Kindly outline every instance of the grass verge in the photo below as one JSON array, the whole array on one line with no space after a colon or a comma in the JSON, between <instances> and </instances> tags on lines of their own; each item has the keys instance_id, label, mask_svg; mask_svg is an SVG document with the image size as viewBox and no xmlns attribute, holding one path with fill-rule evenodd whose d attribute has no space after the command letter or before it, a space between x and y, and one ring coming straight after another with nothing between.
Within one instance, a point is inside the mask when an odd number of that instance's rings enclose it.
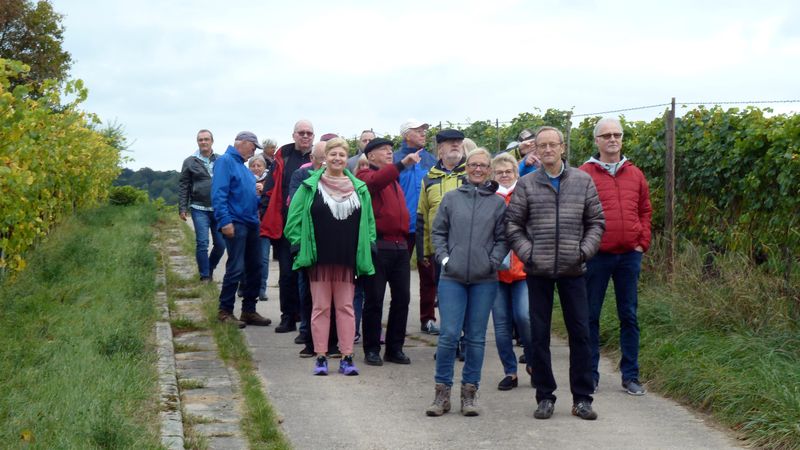
<instances>
[{"instance_id":1,"label":"grass verge","mask_svg":"<svg viewBox=\"0 0 800 450\"><path fill-rule=\"evenodd\" d=\"M4 446L14 447L27 443L43 448L159 448L156 357L151 338L156 315L154 303L156 258L149 244L157 214L152 205L139 205L134 207L107 206L79 213L52 232L43 243L30 253L28 268L13 282L4 284L0 293L0 346L3 350L0 366L0 438Z\"/></svg>"},{"instance_id":2,"label":"grass verge","mask_svg":"<svg viewBox=\"0 0 800 450\"><path fill-rule=\"evenodd\" d=\"M216 322L219 289L213 284L200 290L209 326L213 332L220 355L227 365L236 368L239 375L244 402L242 427L251 449L288 449L292 447L281 431L278 418L268 401L242 332L238 328ZM174 225L183 232L182 248L187 255L193 254L193 233L183 224L173 217Z\"/></svg>"},{"instance_id":3,"label":"grass verge","mask_svg":"<svg viewBox=\"0 0 800 450\"><path fill-rule=\"evenodd\" d=\"M667 282L660 268L664 267L656 244L655 255L649 255L640 286L639 315L641 376L651 389L676 399L707 413L736 432L752 446L775 449L800 449L800 331L796 309L800 301L796 272L793 276L793 289L786 290L783 278L765 267L753 265L748 259L732 253L713 257L685 243L676 263L676 272L672 283ZM610 286L601 317L601 343L604 353L615 361L619 360L619 334L613 290ZM563 321L557 327L563 333Z\"/></svg>"}]
</instances>

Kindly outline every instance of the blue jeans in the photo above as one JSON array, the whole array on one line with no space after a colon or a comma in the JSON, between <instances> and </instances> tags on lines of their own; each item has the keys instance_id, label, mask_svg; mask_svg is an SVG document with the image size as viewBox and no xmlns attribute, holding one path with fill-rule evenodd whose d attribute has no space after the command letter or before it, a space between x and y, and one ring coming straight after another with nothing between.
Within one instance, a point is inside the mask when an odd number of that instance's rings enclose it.
<instances>
[{"instance_id":1,"label":"blue jeans","mask_svg":"<svg viewBox=\"0 0 800 450\"><path fill-rule=\"evenodd\" d=\"M641 268L642 252L632 251L624 254L599 253L587 262L586 287L590 313L589 318L591 353L593 368L593 375L595 382L599 381L598 365L599 361L599 320L609 280L613 278L618 318L620 323L620 344L622 357L620 364L620 368L623 381L638 379L639 373L638 355L640 334L637 318L638 295L637 288Z\"/></svg>"},{"instance_id":2,"label":"blue jeans","mask_svg":"<svg viewBox=\"0 0 800 450\"><path fill-rule=\"evenodd\" d=\"M219 298L219 311L233 312L237 289L244 278L243 291L242 312L255 312L256 303L258 298L258 289L261 272L262 255L261 248L261 242L258 225L248 225L234 221L234 236L230 238L224 237L228 254L225 273Z\"/></svg>"},{"instance_id":3,"label":"blue jeans","mask_svg":"<svg viewBox=\"0 0 800 450\"><path fill-rule=\"evenodd\" d=\"M196 259L200 276L203 277L211 277L211 274L219 262L225 251L225 245L222 234L218 229L214 213L210 211L203 211L189 207L195 231L196 243ZM209 241L209 232L210 232L213 245L210 256L208 255Z\"/></svg>"},{"instance_id":4,"label":"blue jeans","mask_svg":"<svg viewBox=\"0 0 800 450\"><path fill-rule=\"evenodd\" d=\"M526 279L510 283L498 282L498 288L492 311L497 350L506 375L517 375L517 360L513 347L512 328L516 323L527 361L533 361L530 354L531 336L528 293Z\"/></svg>"},{"instance_id":5,"label":"blue jeans","mask_svg":"<svg viewBox=\"0 0 800 450\"><path fill-rule=\"evenodd\" d=\"M463 367L461 383L479 385L485 350L485 339L489 316L496 297L498 283L494 281L474 284L466 284L447 279L439 279L438 291L440 318L440 333L437 345L435 379L436 383L441 383L452 387L456 350L463 329L465 342L465 362Z\"/></svg>"},{"instance_id":6,"label":"blue jeans","mask_svg":"<svg viewBox=\"0 0 800 450\"><path fill-rule=\"evenodd\" d=\"M262 267L260 288L259 295L261 297L266 297L266 293L269 270L270 239L265 237L261 237L262 261Z\"/></svg>"}]
</instances>

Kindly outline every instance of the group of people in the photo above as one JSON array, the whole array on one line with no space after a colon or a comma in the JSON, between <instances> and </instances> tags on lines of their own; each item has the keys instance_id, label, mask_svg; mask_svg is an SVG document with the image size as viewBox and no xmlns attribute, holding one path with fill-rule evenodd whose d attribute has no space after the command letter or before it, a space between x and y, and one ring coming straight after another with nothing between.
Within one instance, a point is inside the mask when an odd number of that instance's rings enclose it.
<instances>
[{"instance_id":1,"label":"group of people","mask_svg":"<svg viewBox=\"0 0 800 450\"><path fill-rule=\"evenodd\" d=\"M305 345L299 356L314 357L313 374L328 375L328 358L340 356L339 373L358 376L353 347L361 341L366 365L411 364L403 350L409 313L411 257L415 250L420 283L420 329L437 336L434 400L425 413L437 417L449 411L456 359L463 359L460 396L462 415L478 416L477 392L480 385L489 315L493 317L497 349L505 374L497 389L511 390L520 384L513 335L524 348L520 359L536 391L535 419L547 419L554 413L556 383L551 369L550 332L554 293L556 286L569 338L572 414L589 421L598 418L591 404L599 382L599 317L609 281L613 279L620 327L622 387L631 395L644 395L638 364L637 286L643 253L649 248L651 211L647 181L641 171L622 155L623 126L617 119L603 118L593 130L598 152L579 168L570 167L564 159L565 145L561 130L548 126L521 132L517 144L496 156L477 146L459 130L441 130L435 135L436 153L426 150L429 124L408 119L400 126L401 148L367 130L360 135L357 154L351 157L347 140L327 133L314 145L314 127L307 119L296 122L291 143L276 149L273 140L262 145L252 132L240 132L222 157L212 153L213 135L206 129L197 133L198 151L184 161L181 177L179 213L184 220L190 212L197 237L197 261L201 281L208 281L226 248L228 257L219 299L218 320L238 326L271 324L255 310L257 300L266 300L266 269L271 245L279 264L280 323L275 332L300 331L294 342ZM385 335L381 325L387 283L391 292ZM241 316L234 317L233 308L237 291L242 298ZM209 257L209 232L214 243Z\"/></svg>"}]
</instances>

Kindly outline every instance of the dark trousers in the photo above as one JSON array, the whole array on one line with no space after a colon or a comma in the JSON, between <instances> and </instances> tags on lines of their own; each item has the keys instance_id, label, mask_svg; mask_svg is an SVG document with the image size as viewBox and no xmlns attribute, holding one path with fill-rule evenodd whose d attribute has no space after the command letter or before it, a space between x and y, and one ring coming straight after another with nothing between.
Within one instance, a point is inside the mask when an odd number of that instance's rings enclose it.
<instances>
[{"instance_id":1,"label":"dark trousers","mask_svg":"<svg viewBox=\"0 0 800 450\"><path fill-rule=\"evenodd\" d=\"M233 313L235 298L240 281L244 280L242 312L255 312L259 291L262 262L261 244L259 234L259 229L257 225L247 225L237 222L233 222L234 234L232 238L224 238L228 256L226 264L226 271L224 276L219 298L219 310Z\"/></svg>"},{"instance_id":2,"label":"dark trousers","mask_svg":"<svg viewBox=\"0 0 800 450\"><path fill-rule=\"evenodd\" d=\"M421 255L417 255L417 270L419 278L419 286L420 290L419 294L420 304L420 322L423 326L430 320L436 321L435 306L437 291L438 277L435 268L435 260L433 256L425 257ZM411 233L407 241L409 254L412 254L415 244L415 237L416 233ZM428 261L428 266L419 263L423 260Z\"/></svg>"},{"instance_id":3,"label":"dark trousers","mask_svg":"<svg viewBox=\"0 0 800 450\"><path fill-rule=\"evenodd\" d=\"M380 352L380 344L381 321L383 312L383 301L388 281L391 296L385 342L386 348L386 353L395 353L403 350L410 298L410 258L407 249L404 244L394 249L379 249L373 260L376 272L373 276L364 278L365 298L362 322L362 329L363 347L365 352Z\"/></svg>"},{"instance_id":4,"label":"dark trousers","mask_svg":"<svg viewBox=\"0 0 800 450\"><path fill-rule=\"evenodd\" d=\"M534 361L528 363L533 367L533 380L536 390L537 403L544 399L556 400L554 393L557 387L552 371L550 345L550 338L554 291L556 285L558 288L559 298L568 335L570 354L570 367L569 371L570 387L574 403L581 401L592 401L593 382L592 377L588 319L589 315L584 276L563 277L555 279L529 275L527 278L532 337L531 354Z\"/></svg>"},{"instance_id":5,"label":"dark trousers","mask_svg":"<svg viewBox=\"0 0 800 450\"><path fill-rule=\"evenodd\" d=\"M290 244L284 236L277 240L272 240L272 245L278 258L279 266L279 293L281 316L281 322L296 322L299 314L299 304L298 273L292 270L293 259L291 253Z\"/></svg>"}]
</instances>

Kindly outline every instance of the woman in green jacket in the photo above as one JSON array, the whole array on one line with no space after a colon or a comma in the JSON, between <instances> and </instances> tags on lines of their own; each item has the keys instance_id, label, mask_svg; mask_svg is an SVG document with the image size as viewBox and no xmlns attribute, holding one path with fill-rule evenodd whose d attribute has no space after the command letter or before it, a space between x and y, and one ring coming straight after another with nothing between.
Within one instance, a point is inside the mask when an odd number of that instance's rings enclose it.
<instances>
[{"instance_id":1,"label":"woman in green jacket","mask_svg":"<svg viewBox=\"0 0 800 450\"><path fill-rule=\"evenodd\" d=\"M327 142L325 150L325 166L311 174L301 185L292 198L284 231L295 255L293 269L308 268L312 301L311 330L316 357L314 375L328 375L326 354L330 327L330 312L332 302L336 312L336 326L340 348L344 356L340 362L339 372L347 375L358 375L358 371L353 362L353 345L355 333L355 321L353 307L354 277L374 274L371 251L376 239L376 232L371 200L366 184L356 178L346 169L348 144L343 138L336 138Z\"/></svg>"}]
</instances>

